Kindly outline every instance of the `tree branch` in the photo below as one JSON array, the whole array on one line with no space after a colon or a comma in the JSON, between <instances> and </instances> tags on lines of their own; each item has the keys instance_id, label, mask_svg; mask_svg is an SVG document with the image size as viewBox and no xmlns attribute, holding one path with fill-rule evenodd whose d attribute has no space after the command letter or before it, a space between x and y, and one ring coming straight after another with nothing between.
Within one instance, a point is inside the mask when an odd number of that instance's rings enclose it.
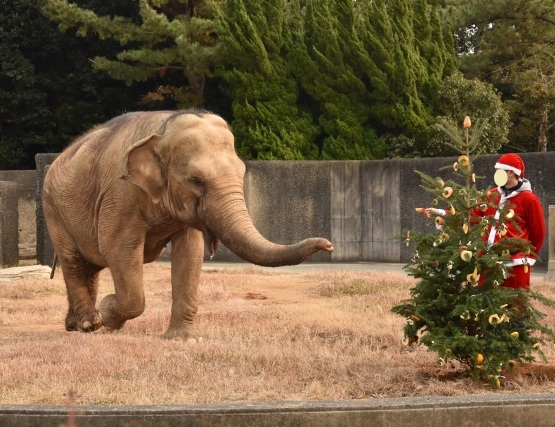
<instances>
[{"instance_id":1,"label":"tree branch","mask_svg":"<svg viewBox=\"0 0 555 427\"><path fill-rule=\"evenodd\" d=\"M555 18L550 17L545 15L540 15L536 17L536 19L544 21L552 24L555 25Z\"/></svg>"}]
</instances>

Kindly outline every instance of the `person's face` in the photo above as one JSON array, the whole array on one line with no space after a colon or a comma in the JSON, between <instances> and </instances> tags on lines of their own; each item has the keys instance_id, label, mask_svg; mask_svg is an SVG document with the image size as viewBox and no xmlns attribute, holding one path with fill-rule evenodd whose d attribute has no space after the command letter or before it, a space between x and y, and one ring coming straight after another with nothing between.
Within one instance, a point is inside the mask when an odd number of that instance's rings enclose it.
<instances>
[{"instance_id":1,"label":"person's face","mask_svg":"<svg viewBox=\"0 0 555 427\"><path fill-rule=\"evenodd\" d=\"M508 179L508 172L502 169L496 169L494 176L494 182L500 187L504 186L507 183Z\"/></svg>"},{"instance_id":2,"label":"person's face","mask_svg":"<svg viewBox=\"0 0 555 427\"><path fill-rule=\"evenodd\" d=\"M510 170L496 169L494 176L494 180L497 185L501 187L501 186L505 186L512 187L518 183L518 176L515 172Z\"/></svg>"}]
</instances>

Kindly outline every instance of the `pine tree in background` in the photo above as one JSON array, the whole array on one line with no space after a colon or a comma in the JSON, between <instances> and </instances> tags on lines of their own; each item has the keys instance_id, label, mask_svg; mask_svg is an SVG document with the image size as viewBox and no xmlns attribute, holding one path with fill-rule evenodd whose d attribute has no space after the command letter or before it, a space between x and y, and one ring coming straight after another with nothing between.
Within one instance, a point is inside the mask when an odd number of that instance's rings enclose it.
<instances>
[{"instance_id":1,"label":"pine tree in background","mask_svg":"<svg viewBox=\"0 0 555 427\"><path fill-rule=\"evenodd\" d=\"M429 139L423 152L427 157L458 155L460 150L445 143L451 139L444 129L443 122L448 121L453 126L461 122L466 115L472 112L474 120L483 124L480 135L480 143L483 148L482 153L487 154L498 153L502 146L508 142L508 138L510 123L508 111L504 107L500 94L492 85L475 79L471 80L467 79L459 72L455 72L443 81L437 90L436 99L437 125L430 126L428 134ZM462 128L459 133L464 136Z\"/></svg>"},{"instance_id":2,"label":"pine tree in background","mask_svg":"<svg viewBox=\"0 0 555 427\"><path fill-rule=\"evenodd\" d=\"M320 138L321 158L325 160L332 159L338 160L383 158L385 154L385 143L377 137L373 127L368 122L369 106L366 86L363 80L365 64L363 59L366 54L359 40L355 23L355 4L349 0L332 1L328 0L308 0L304 9L303 21L298 30L291 34L291 48L288 52L288 61L292 64L295 76L306 96L302 101L311 108L314 119L319 125L321 132Z\"/></svg>"},{"instance_id":3,"label":"pine tree in background","mask_svg":"<svg viewBox=\"0 0 555 427\"><path fill-rule=\"evenodd\" d=\"M186 0L138 0L140 20L119 16L102 16L66 0L45 0L44 12L52 19L59 22L62 30L77 28L77 35L85 36L90 32L97 34L100 39L114 39L124 48L113 58L100 56L93 59L94 69L105 71L113 78L130 85L134 82L141 82L157 77L164 77L166 84L146 96L146 100L173 97L180 108L203 105L205 80L211 69L218 61L215 48L217 42L213 35L212 9L204 1L190 2Z\"/></svg>"},{"instance_id":4,"label":"pine tree in background","mask_svg":"<svg viewBox=\"0 0 555 427\"><path fill-rule=\"evenodd\" d=\"M502 372L520 361L535 361L534 352L545 360L541 347L544 335L555 339L553 331L540 323L544 315L533 307L532 299L553 307L555 303L536 292L511 289L501 286L510 273L505 265L510 259L510 253L517 250L527 253L531 251L530 242L516 238L507 238L491 245L487 241L488 229L493 226L502 236L505 224L514 214L509 203L505 203L498 218L479 215L489 207L496 207L489 201L488 190L479 190L476 186L472 163L481 151L480 136L483 125L469 133L470 121L465 119L465 137L461 137L457 128L445 123L446 130L452 137L451 145L463 153L453 165L448 167L455 177L446 181L418 172L422 179L422 187L434 197L431 204L444 211L432 215L430 222L437 231L425 233L407 231L405 238L406 246L415 245L414 257L404 268L419 281L410 291L411 298L392 308L392 311L406 318L404 345L420 342L437 354L440 365L454 359L471 371L474 379L486 379L495 387L499 387L503 379Z\"/></svg>"},{"instance_id":5,"label":"pine tree in background","mask_svg":"<svg viewBox=\"0 0 555 427\"><path fill-rule=\"evenodd\" d=\"M216 22L219 39L222 43L221 56L227 65L218 72L226 83L225 90L233 100L232 106L233 116L232 127L235 135L237 150L243 159L278 160L318 159L318 148L314 141L319 128L313 123L310 114L298 108L299 89L284 55L287 41L284 35L287 26L285 18L287 8L285 0L230 0L219 14Z\"/></svg>"},{"instance_id":6,"label":"pine tree in background","mask_svg":"<svg viewBox=\"0 0 555 427\"><path fill-rule=\"evenodd\" d=\"M434 121L434 107L438 87L441 81L456 69L456 61L452 45L452 40L441 26L438 7L435 1L419 0L415 2L407 0L375 0L360 10L357 32L369 57L369 62L364 69L367 75L370 111L370 120L379 135L388 137L389 157L422 156L423 148L427 144L426 130Z\"/></svg>"},{"instance_id":7,"label":"pine tree in background","mask_svg":"<svg viewBox=\"0 0 555 427\"><path fill-rule=\"evenodd\" d=\"M550 151L555 149L555 116L553 108L555 104L555 69L553 60L555 53L555 2L543 0L490 0L486 2L479 0L443 0L444 19L450 21L455 33L456 46L461 62L461 69L467 78L477 77L492 84L503 93L503 98L511 114L512 125L509 151Z\"/></svg>"}]
</instances>

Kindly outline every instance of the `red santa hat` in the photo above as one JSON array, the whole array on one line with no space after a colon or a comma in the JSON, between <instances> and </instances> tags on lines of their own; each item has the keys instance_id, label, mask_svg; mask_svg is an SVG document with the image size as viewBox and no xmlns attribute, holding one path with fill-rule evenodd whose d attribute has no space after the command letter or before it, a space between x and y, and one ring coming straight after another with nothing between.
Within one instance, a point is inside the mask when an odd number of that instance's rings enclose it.
<instances>
[{"instance_id":1,"label":"red santa hat","mask_svg":"<svg viewBox=\"0 0 555 427\"><path fill-rule=\"evenodd\" d=\"M524 178L524 174L525 168L524 163L521 157L514 153L510 153L501 156L495 165L495 169L499 169L508 170L514 171L520 178Z\"/></svg>"}]
</instances>

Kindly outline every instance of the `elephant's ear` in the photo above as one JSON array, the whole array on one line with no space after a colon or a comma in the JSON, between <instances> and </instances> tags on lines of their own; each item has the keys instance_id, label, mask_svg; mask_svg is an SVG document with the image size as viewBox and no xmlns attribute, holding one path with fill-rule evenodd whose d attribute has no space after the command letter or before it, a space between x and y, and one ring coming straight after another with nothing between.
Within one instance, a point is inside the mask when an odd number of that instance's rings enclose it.
<instances>
[{"instance_id":1,"label":"elephant's ear","mask_svg":"<svg viewBox=\"0 0 555 427\"><path fill-rule=\"evenodd\" d=\"M158 148L158 143L162 137L158 135L151 135L136 142L125 153L126 169L124 177L134 184L143 189L151 198L154 203L158 203L161 199L166 185L165 173Z\"/></svg>"}]
</instances>

